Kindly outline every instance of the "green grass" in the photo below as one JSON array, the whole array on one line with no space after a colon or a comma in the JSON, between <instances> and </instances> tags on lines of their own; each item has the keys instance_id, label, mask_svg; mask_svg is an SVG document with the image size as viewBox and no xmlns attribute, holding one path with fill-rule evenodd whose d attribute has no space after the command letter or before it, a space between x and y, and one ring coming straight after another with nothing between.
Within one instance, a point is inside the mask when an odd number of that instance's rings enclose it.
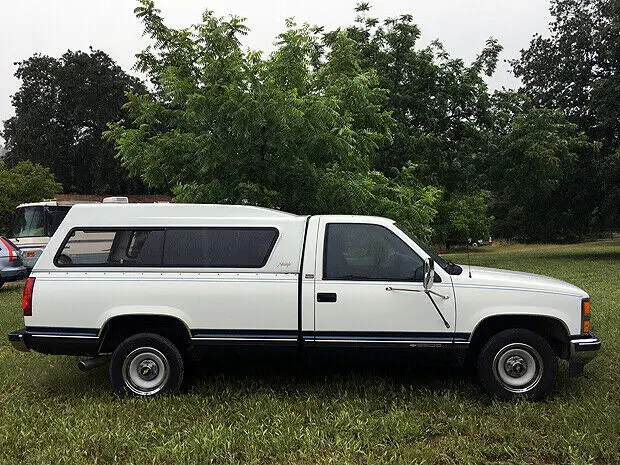
<instances>
[{"instance_id":1,"label":"green grass","mask_svg":"<svg viewBox=\"0 0 620 465\"><path fill-rule=\"evenodd\" d=\"M170 399L117 399L110 393L105 367L81 374L76 367L76 358L46 356L34 353L18 353L11 348L4 335L0 340L0 464L106 464L307 463L414 463L599 464L620 463L620 244L605 242L564 246L514 246L480 249L471 254L471 263L539 273L564 279L586 289L592 297L593 329L603 341L603 348L581 378L568 378L565 363L556 390L547 402L499 403L486 398L473 380L459 372L417 370L394 373L384 370L315 370L308 375L270 369L268 364L240 370L224 369L191 378L187 393ZM21 288L18 284L0 289L0 329L2 334L23 326L19 305ZM449 257L464 264L464 254Z\"/></svg>"}]
</instances>

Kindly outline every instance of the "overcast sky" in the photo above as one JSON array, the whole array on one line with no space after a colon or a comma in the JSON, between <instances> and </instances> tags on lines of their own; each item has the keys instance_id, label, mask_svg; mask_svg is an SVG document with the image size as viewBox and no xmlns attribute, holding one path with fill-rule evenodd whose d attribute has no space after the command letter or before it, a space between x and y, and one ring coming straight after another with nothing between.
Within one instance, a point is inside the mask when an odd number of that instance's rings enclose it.
<instances>
[{"instance_id":1,"label":"overcast sky","mask_svg":"<svg viewBox=\"0 0 620 465\"><path fill-rule=\"evenodd\" d=\"M67 50L87 50L89 46L106 51L125 71L130 71L134 63L134 55L145 46L141 25L132 13L138 2L131 0L0 0L0 122L13 115L9 97L17 91L20 83L13 75L16 69L14 62L26 59L36 52L58 57ZM488 82L492 88L517 87L518 81L510 74L508 64L502 61L517 56L519 50L527 46L533 34L545 32L551 18L548 11L549 0L374 0L371 15L383 18L410 12L422 30L421 47L438 37L453 56L471 61L484 45L486 39L491 36L497 38L504 47L500 65L495 75ZM245 39L245 45L256 50L270 51L276 35L283 30L285 17L295 17L300 24L304 22L325 26L327 30L351 24L355 16L353 9L358 0L261 0L155 0L168 24L174 27L184 27L198 22L202 11L208 8L214 10L218 16L235 14L246 18L251 31Z\"/></svg>"}]
</instances>

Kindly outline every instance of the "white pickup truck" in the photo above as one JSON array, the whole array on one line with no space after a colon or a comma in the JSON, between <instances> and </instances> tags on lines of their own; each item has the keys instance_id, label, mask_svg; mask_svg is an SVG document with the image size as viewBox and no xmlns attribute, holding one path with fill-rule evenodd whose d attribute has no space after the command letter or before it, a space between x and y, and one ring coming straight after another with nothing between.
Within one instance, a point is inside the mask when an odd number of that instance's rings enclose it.
<instances>
[{"instance_id":1,"label":"white pickup truck","mask_svg":"<svg viewBox=\"0 0 620 465\"><path fill-rule=\"evenodd\" d=\"M571 374L578 374L600 348L600 342L590 331L590 301L586 292L566 282L537 275L475 267L470 270L442 259L392 220L377 217L333 215L301 216L251 206L157 204L153 205L78 205L72 208L42 254L25 285L23 301L25 328L8 335L15 348L46 353L91 356L79 363L83 370L108 363L112 387L119 393L148 396L179 392L184 374L184 354L207 352L215 345L263 345L281 348L397 349L412 357L431 350L474 360L482 386L492 395L505 399L515 397L542 398L552 390L558 373L558 357L569 361Z\"/></svg>"}]
</instances>

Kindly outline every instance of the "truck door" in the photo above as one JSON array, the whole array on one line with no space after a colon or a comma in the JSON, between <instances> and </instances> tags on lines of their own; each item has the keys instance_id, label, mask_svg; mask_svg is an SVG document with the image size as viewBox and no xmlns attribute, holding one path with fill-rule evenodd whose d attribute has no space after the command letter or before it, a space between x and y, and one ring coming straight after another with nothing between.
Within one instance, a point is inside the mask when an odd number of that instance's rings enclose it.
<instances>
[{"instance_id":1,"label":"truck door","mask_svg":"<svg viewBox=\"0 0 620 465\"><path fill-rule=\"evenodd\" d=\"M433 297L437 310L427 294L423 292L423 262L426 255L407 236L392 224L364 223L352 217L327 217L319 219L316 236L316 262L314 298L314 339L317 344L352 344L424 347L454 343L455 301L450 277L443 269L436 269L437 277L433 287L434 291L449 298ZM447 328L437 311L442 313L451 328Z\"/></svg>"}]
</instances>

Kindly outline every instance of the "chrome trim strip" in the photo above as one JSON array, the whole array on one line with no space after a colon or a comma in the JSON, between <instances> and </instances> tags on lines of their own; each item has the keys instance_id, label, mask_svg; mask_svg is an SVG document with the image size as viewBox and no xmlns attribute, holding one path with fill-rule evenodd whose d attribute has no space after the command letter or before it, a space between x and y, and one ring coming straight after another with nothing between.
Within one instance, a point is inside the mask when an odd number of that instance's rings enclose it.
<instances>
[{"instance_id":1,"label":"chrome trim strip","mask_svg":"<svg viewBox=\"0 0 620 465\"><path fill-rule=\"evenodd\" d=\"M583 339L574 339L570 341L571 343L581 345L595 345L600 344L600 340L596 338L585 338Z\"/></svg>"},{"instance_id":2,"label":"chrome trim strip","mask_svg":"<svg viewBox=\"0 0 620 465\"><path fill-rule=\"evenodd\" d=\"M491 290L503 290L521 292L542 293L546 294L563 295L575 297L580 297L581 294L566 292L549 290L541 289L527 288L509 287L504 286L482 285L467 284L459 283L455 283L454 288L476 289Z\"/></svg>"},{"instance_id":3,"label":"chrome trim strip","mask_svg":"<svg viewBox=\"0 0 620 465\"><path fill-rule=\"evenodd\" d=\"M186 267L182 268L160 267L126 267L122 268L116 267L92 267L84 266L78 268L76 265L76 270L65 271L65 269L51 268L39 268L36 273L47 273L50 275L58 274L61 278L69 272L73 272L81 274L85 273L116 274L183 274L239 275L242 274L249 279L253 276L258 280L265 279L260 277L270 275L275 278L281 275L286 277L282 279L293 279L290 275L297 275L300 271L290 270L257 272L253 271L246 271L250 268L234 268L234 270L247 270L245 271L229 271L225 268Z\"/></svg>"},{"instance_id":4,"label":"chrome trim strip","mask_svg":"<svg viewBox=\"0 0 620 465\"><path fill-rule=\"evenodd\" d=\"M75 335L70 335L50 334L46 334L28 333L30 337L55 338L61 338L82 339L98 339L98 336Z\"/></svg>"},{"instance_id":5,"label":"chrome trim strip","mask_svg":"<svg viewBox=\"0 0 620 465\"><path fill-rule=\"evenodd\" d=\"M260 279L253 280L249 279L227 279L193 278L189 278L175 279L163 277L161 278L150 278L140 279L128 278L122 279L99 277L67 278L60 278L40 277L37 273L36 277L39 282L45 281L48 282L153 282L157 283L162 282L192 282L215 283L266 283L289 284L297 284L297 278L293 279L282 279L278 280Z\"/></svg>"},{"instance_id":6,"label":"chrome trim strip","mask_svg":"<svg viewBox=\"0 0 620 465\"><path fill-rule=\"evenodd\" d=\"M449 345L454 343L450 340L446 341L422 340L393 340L371 339L360 339L356 338L346 339L329 339L315 338L315 342L342 343L390 343L403 344L438 345L436 344ZM468 342L464 342L464 344L469 344Z\"/></svg>"},{"instance_id":7,"label":"chrome trim strip","mask_svg":"<svg viewBox=\"0 0 620 465\"><path fill-rule=\"evenodd\" d=\"M306 336L303 341L307 342L330 343L384 343L399 344L440 345L449 345L454 344L467 345L470 343L466 341L454 342L450 340L441 341L427 340L414 340L392 339L364 339L352 338L348 339L328 338L314 338L311 336ZM253 337L233 336L229 337L221 336L206 336L202 337L192 337L191 341L222 341L233 342L237 341L242 342L297 342L298 338L282 337Z\"/></svg>"},{"instance_id":8,"label":"chrome trim strip","mask_svg":"<svg viewBox=\"0 0 620 465\"><path fill-rule=\"evenodd\" d=\"M262 338L258 337L240 337L234 336L236 337L192 337L191 340L194 341L250 341L254 342L255 341L260 342L265 341L270 342L274 341L279 342L295 342L298 340L295 338L286 338L266 337Z\"/></svg>"}]
</instances>

